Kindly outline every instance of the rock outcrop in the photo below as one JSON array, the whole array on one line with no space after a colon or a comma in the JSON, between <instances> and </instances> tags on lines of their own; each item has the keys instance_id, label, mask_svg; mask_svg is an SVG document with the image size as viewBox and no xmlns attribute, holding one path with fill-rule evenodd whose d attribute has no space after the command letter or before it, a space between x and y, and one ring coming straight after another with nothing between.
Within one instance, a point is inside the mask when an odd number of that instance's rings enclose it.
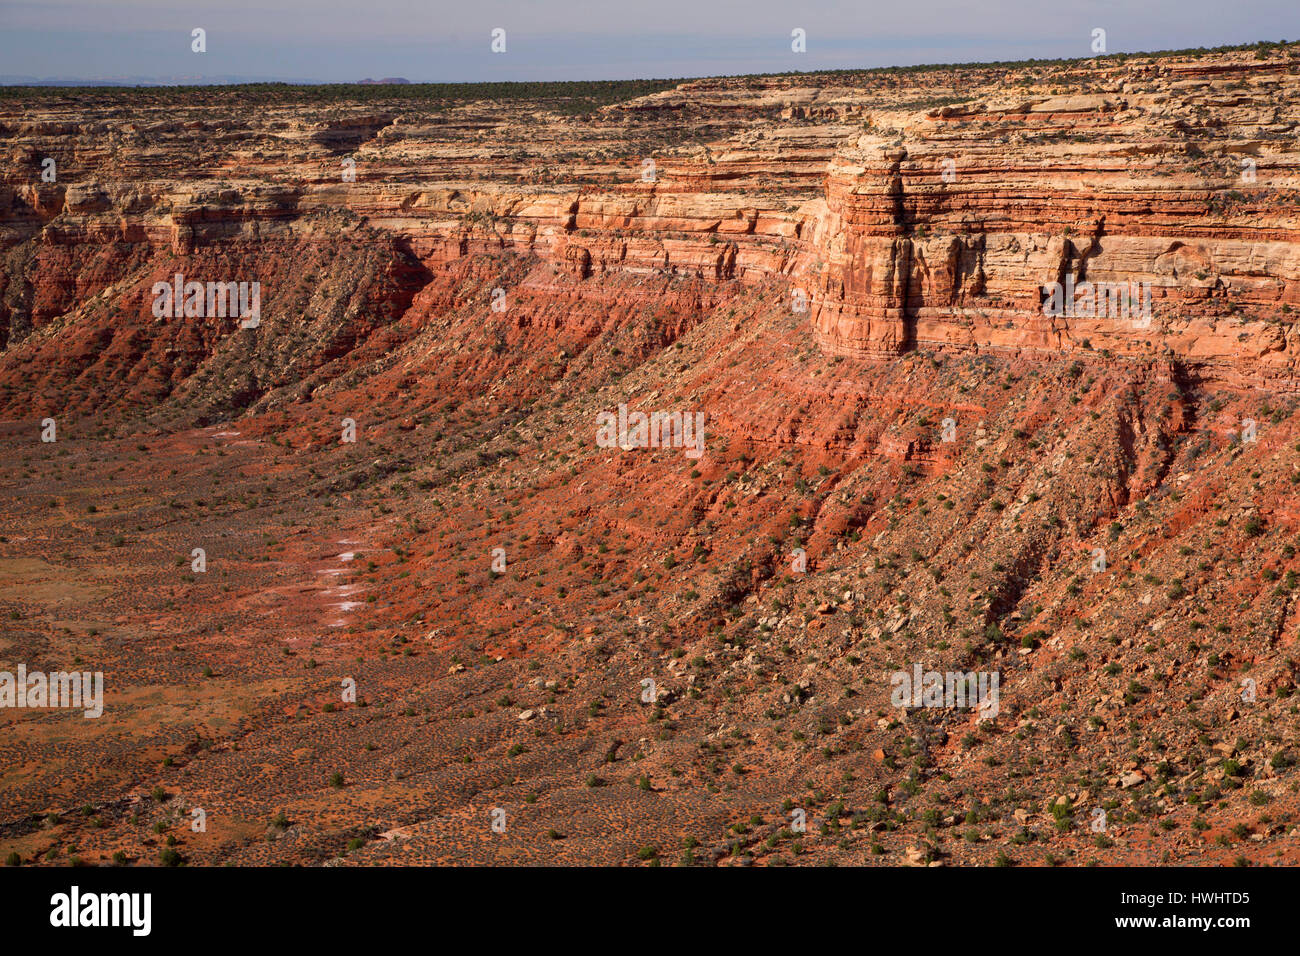
<instances>
[{"instance_id":1,"label":"rock outcrop","mask_svg":"<svg viewBox=\"0 0 1300 956\"><path fill-rule=\"evenodd\" d=\"M467 103L431 116L405 100L376 109L279 107L244 113L195 98L164 112L131 111L84 94L70 102L0 109L9 149L0 176L0 247L8 251L0 281L0 339L7 347L0 382L56 340L29 337L95 299L117 317L142 316L142 284L205 249L232 256L227 278L261 280L270 314L300 305L270 263L252 266L265 243L289 249L296 264L312 261L321 245L347 241L356 221L391 238L434 275L478 254L520 254L597 284L610 274L698 276L729 296L733 287L775 281L797 310L806 300L812 338L830 352L888 357L913 348L1037 352L1101 350L1142 360L1173 361L1219 380L1297 388L1292 310L1300 305L1296 64L1288 49L1260 60L1244 52L1193 59L1138 58L1021 70L1016 73L937 71L927 74L699 82L609 107L585 122L538 115L525 106ZM1150 315L1047 315L1045 286L1069 277L1076 283L1149 284ZM82 322L85 338L102 343L118 332ZM57 181L42 183L43 162L57 162Z\"/></svg>"}]
</instances>

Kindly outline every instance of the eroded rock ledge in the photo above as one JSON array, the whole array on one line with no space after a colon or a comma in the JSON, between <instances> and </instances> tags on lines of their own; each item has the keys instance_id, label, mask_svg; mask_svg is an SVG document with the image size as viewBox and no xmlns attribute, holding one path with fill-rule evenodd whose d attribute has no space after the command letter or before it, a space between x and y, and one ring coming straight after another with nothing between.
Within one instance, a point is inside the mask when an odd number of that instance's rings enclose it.
<instances>
[{"instance_id":1,"label":"eroded rock ledge","mask_svg":"<svg viewBox=\"0 0 1300 956\"><path fill-rule=\"evenodd\" d=\"M610 274L688 276L716 285L716 297L763 282L808 305L809 334L828 353L890 357L913 348L1050 352L1091 350L1197 367L1202 375L1235 384L1298 388L1293 310L1300 305L1298 69L1294 47L1257 58L1250 52L1026 68L696 81L575 119L520 104L465 103L426 112L406 101L383 107L283 105L243 112L200 100L175 107L123 107L85 93L76 101L0 108L7 147L0 176L0 345L29 364L47 326L74 324L90 343L117 338L115 322L149 323L145 289L178 269L258 272L268 313L305 307L293 274L359 244L376 248L372 275L350 283L388 290L363 302L395 317L410 307L420 283L451 282L475 256L516 256L533 263L512 280L541 292L558 273L579 282L578 298L603 299ZM1078 283L1150 283L1152 320L1044 314L1044 286L1068 279ZM191 345L195 365L211 352L218 330ZM56 183L42 182L42 163L51 156L59 163Z\"/></svg>"}]
</instances>

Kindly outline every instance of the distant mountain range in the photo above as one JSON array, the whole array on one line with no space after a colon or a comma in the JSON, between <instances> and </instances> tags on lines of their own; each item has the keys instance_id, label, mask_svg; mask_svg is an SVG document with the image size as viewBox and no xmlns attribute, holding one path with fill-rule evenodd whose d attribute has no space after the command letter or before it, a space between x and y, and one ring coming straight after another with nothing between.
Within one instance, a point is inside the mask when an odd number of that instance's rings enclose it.
<instances>
[{"instance_id":1,"label":"distant mountain range","mask_svg":"<svg viewBox=\"0 0 1300 956\"><path fill-rule=\"evenodd\" d=\"M317 84L327 82L322 80L284 77L227 75L116 76L91 78L39 77L24 75L0 75L0 85L37 86L179 86L202 85L226 85L256 83ZM364 83L407 83L404 79L363 80Z\"/></svg>"}]
</instances>

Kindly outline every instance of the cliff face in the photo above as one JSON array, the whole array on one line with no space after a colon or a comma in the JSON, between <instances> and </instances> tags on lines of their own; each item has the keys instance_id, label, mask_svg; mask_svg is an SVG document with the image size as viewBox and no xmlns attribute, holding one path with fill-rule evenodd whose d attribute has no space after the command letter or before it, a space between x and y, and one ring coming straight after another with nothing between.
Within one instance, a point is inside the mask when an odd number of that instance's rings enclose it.
<instances>
[{"instance_id":1,"label":"cliff face","mask_svg":"<svg viewBox=\"0 0 1300 956\"><path fill-rule=\"evenodd\" d=\"M89 367L106 387L87 402L152 403L221 349L228 328L157 328L149 311L148 287L177 271L207 281L260 281L268 319L299 330L309 302L301 274L343 268L343 286L381 286L363 295L386 322L404 311L416 288L474 256L523 255L535 264L519 277L520 291L541 289L556 271L583 281L574 297L602 300L601 281L612 274L693 276L715 286L714 298L765 281L798 312L805 301L814 342L835 354L892 355L911 349L1049 352L1096 350L1184 365L1218 380L1296 389L1293 307L1300 306L1296 72L1291 59L1223 55L1213 62L1161 60L986 77L958 73L864 79L862 85L703 82L604 109L589 122L542 118L518 105L465 104L429 118L410 106L387 111L275 107L246 114L200 102L138 111L94 103L6 109L0 117L8 141L0 197L0 337L9 403L36 377L52 399ZM1150 315L1047 315L1044 288L1068 278L1077 284L1148 284ZM174 362L154 388L126 385L122 378L155 377L164 351ZM338 265L338 249L371 246L363 266ZM39 177L48 158L58 163L55 183ZM259 376L250 395L273 384Z\"/></svg>"},{"instance_id":2,"label":"cliff face","mask_svg":"<svg viewBox=\"0 0 1300 956\"><path fill-rule=\"evenodd\" d=\"M1133 60L1126 64L1044 68L1011 75L975 71L844 79L704 81L608 108L584 122L538 113L524 105L463 104L429 116L404 105L387 110L280 106L245 113L203 102L136 110L95 102L2 109L7 148L0 177L0 342L6 346L0 377L14 403L21 367L53 365L52 355L86 350L117 357L107 376L156 375L160 346L179 358L168 378L178 381L221 348L224 329L157 329L149 312L149 286L178 270L201 280L260 281L267 316L302 331L302 274L329 269L343 247L374 246L364 273L337 277L347 287L382 285L365 297L390 319L405 310L414 288L478 255L527 257L534 264L518 279L521 290L540 287L557 271L584 282L574 296L600 302L603 278L616 274L699 277L721 297L765 281L800 314L806 300L812 340L831 353L891 356L913 348L1028 353L1094 350L1185 365L1219 381L1297 388L1292 308L1300 304L1296 68L1292 58L1225 54L1209 60ZM1150 315L1047 315L1045 286L1123 283L1149 295ZM109 402L156 401L158 390L132 390ZM48 158L58 162L55 183L40 181Z\"/></svg>"},{"instance_id":3,"label":"cliff face","mask_svg":"<svg viewBox=\"0 0 1300 956\"><path fill-rule=\"evenodd\" d=\"M1068 351L1088 340L1094 348L1193 365L1211 376L1295 389L1295 339L1289 314L1300 292L1296 207L1300 186L1293 132L1296 127L1295 78L1284 69L1238 62L1207 78L1202 67L1136 69L1098 84L1104 92L1057 96L998 94L912 116L882 137L876 130L838 153L828 172L829 259L815 322L819 342L832 350L889 354L911 347ZM1150 314L1053 316L1043 307L1046 286L1064 282L1149 285Z\"/></svg>"}]
</instances>

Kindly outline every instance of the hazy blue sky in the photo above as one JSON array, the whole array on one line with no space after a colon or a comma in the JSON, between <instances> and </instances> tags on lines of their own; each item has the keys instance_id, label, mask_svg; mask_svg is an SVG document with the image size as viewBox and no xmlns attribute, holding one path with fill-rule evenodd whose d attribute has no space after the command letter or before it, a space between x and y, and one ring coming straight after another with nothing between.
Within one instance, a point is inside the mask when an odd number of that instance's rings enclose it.
<instances>
[{"instance_id":1,"label":"hazy blue sky","mask_svg":"<svg viewBox=\"0 0 1300 956\"><path fill-rule=\"evenodd\" d=\"M607 0L423 0L0 0L0 75L71 78L236 76L349 82L363 77L402 76L418 81L668 77L964 61L1090 55L1091 30L1104 27L1110 53L1300 38L1300 0L1005 0ZM790 31L798 26L807 32L807 53L792 53ZM191 29L207 30L207 53L191 53ZM491 30L506 29L506 53L490 52Z\"/></svg>"}]
</instances>

